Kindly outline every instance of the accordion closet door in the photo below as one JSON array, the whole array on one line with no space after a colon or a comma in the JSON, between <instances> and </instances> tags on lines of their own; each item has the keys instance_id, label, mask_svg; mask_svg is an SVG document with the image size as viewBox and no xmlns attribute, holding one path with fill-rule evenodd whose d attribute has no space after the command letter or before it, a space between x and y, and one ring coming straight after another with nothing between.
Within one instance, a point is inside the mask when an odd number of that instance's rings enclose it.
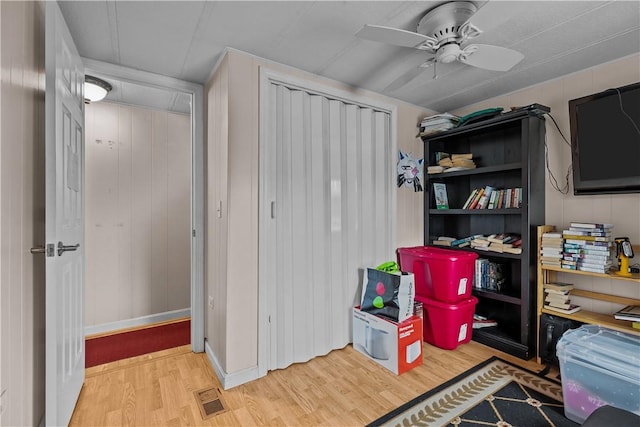
<instances>
[{"instance_id":1,"label":"accordion closet door","mask_svg":"<svg viewBox=\"0 0 640 427\"><path fill-rule=\"evenodd\" d=\"M260 319L268 319L267 370L283 368L293 363L302 362L345 346L351 341L351 309L357 302L362 268L394 258L392 246L395 220L394 175L394 159L391 146L390 113L273 83L269 85L266 132L263 155L261 215L260 287L265 300L260 303L269 313Z\"/></svg>"}]
</instances>

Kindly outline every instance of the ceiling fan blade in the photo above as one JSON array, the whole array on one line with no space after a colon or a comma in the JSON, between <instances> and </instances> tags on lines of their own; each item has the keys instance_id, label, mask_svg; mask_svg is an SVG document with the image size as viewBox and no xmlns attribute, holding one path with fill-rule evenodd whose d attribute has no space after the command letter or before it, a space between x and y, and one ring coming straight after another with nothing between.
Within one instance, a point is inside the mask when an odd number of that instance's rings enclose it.
<instances>
[{"instance_id":1,"label":"ceiling fan blade","mask_svg":"<svg viewBox=\"0 0 640 427\"><path fill-rule=\"evenodd\" d=\"M465 47L458 59L461 63L484 69L496 71L508 71L523 59L524 55L517 51L499 46L480 44L474 44Z\"/></svg>"},{"instance_id":2,"label":"ceiling fan blade","mask_svg":"<svg viewBox=\"0 0 640 427\"><path fill-rule=\"evenodd\" d=\"M430 39L430 37L417 33L395 28L380 26L366 24L356 35L357 37L378 42L395 45L415 48L421 45L426 41Z\"/></svg>"},{"instance_id":3,"label":"ceiling fan blade","mask_svg":"<svg viewBox=\"0 0 640 427\"><path fill-rule=\"evenodd\" d=\"M430 58L429 60L417 67L412 68L393 81L386 87L383 90L383 92L392 92L404 86L413 80L420 75L423 71L431 66L435 63L435 58Z\"/></svg>"}]
</instances>

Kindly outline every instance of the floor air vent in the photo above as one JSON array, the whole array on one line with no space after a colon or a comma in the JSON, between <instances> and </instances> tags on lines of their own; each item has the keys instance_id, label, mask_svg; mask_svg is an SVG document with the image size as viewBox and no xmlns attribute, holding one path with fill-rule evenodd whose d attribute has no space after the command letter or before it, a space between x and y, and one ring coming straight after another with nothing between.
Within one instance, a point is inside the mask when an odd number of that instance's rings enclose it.
<instances>
[{"instance_id":1,"label":"floor air vent","mask_svg":"<svg viewBox=\"0 0 640 427\"><path fill-rule=\"evenodd\" d=\"M220 391L215 387L211 387L203 389L194 392L195 397L199 407L203 419L207 419L214 416L218 415L227 411L227 409L224 404Z\"/></svg>"}]
</instances>

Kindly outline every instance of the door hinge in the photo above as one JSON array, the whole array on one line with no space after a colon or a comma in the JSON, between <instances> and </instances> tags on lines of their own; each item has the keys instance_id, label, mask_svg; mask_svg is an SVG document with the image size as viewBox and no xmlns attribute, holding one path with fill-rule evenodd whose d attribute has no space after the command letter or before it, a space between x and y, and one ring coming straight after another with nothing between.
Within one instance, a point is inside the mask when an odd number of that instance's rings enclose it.
<instances>
[{"instance_id":1,"label":"door hinge","mask_svg":"<svg viewBox=\"0 0 640 427\"><path fill-rule=\"evenodd\" d=\"M196 237L196 231L194 228L192 231L192 237Z\"/></svg>"}]
</instances>

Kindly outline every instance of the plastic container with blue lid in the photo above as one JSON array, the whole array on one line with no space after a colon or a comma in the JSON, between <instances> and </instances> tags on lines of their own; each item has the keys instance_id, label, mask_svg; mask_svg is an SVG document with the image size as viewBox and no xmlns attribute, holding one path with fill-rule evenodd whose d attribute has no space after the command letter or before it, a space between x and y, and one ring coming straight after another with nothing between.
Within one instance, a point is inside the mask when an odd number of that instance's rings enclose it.
<instances>
[{"instance_id":1,"label":"plastic container with blue lid","mask_svg":"<svg viewBox=\"0 0 640 427\"><path fill-rule=\"evenodd\" d=\"M565 414L571 420L581 424L597 408L604 405L609 405L630 411L640 415L640 336L615 331L595 325L584 325L579 328L567 331L557 343L557 354L560 364L564 400Z\"/></svg>"}]
</instances>

